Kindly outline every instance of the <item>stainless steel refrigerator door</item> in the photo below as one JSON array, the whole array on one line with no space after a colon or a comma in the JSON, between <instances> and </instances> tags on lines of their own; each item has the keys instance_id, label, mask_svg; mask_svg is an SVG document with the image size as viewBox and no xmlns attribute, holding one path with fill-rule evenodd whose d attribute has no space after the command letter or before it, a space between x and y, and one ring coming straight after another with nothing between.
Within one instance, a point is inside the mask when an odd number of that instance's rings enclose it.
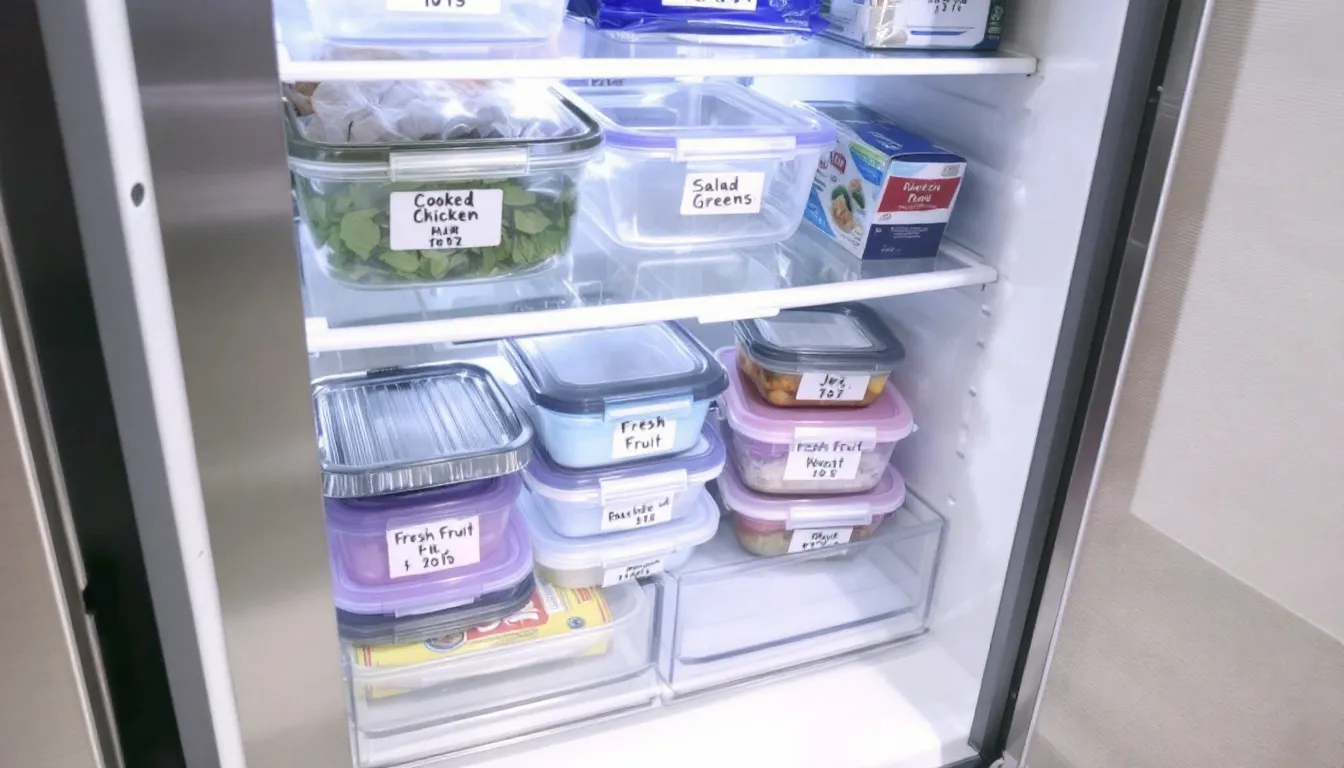
<instances>
[{"instance_id":1,"label":"stainless steel refrigerator door","mask_svg":"<svg viewBox=\"0 0 1344 768\"><path fill-rule=\"evenodd\" d=\"M1194 65L1170 70L1120 281L1139 293L1134 323L1110 329L1100 365L1119 367L1118 389L1095 399L1080 452L1086 457L1068 492L1083 530L1070 567L1053 569L1047 590L1068 588L1059 622L1039 629L1054 641L1048 656L1034 643L1007 759L1034 768L1186 766L1316 767L1344 765L1344 317L1344 157L1337 142L1344 133L1344 59L1333 31L1344 25L1344 6L1305 0L1187 4L1173 55ZM1030 678L1049 659L1038 699Z\"/></svg>"}]
</instances>

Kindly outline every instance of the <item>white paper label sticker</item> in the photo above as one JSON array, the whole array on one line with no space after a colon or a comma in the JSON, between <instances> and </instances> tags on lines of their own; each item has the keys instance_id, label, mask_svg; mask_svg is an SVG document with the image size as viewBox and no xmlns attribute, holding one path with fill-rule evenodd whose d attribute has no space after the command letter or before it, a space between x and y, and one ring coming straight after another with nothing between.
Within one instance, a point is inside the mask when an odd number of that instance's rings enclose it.
<instances>
[{"instance_id":1,"label":"white paper label sticker","mask_svg":"<svg viewBox=\"0 0 1344 768\"><path fill-rule=\"evenodd\" d=\"M390 229L390 246L393 251L418 250L445 250L498 246L502 239L503 189L474 189L395 192L391 193L389 207Z\"/></svg>"},{"instance_id":2,"label":"white paper label sticker","mask_svg":"<svg viewBox=\"0 0 1344 768\"><path fill-rule=\"evenodd\" d=\"M386 0L386 9L391 12L434 12L459 15L497 15L501 13L502 7L502 0Z\"/></svg>"},{"instance_id":3,"label":"white paper label sticker","mask_svg":"<svg viewBox=\"0 0 1344 768\"><path fill-rule=\"evenodd\" d=\"M476 564L480 561L480 533L479 516L463 517L424 524L390 529L386 531L389 572L392 579L434 572Z\"/></svg>"},{"instance_id":4,"label":"white paper label sticker","mask_svg":"<svg viewBox=\"0 0 1344 768\"><path fill-rule=\"evenodd\" d=\"M793 553L809 551L849 543L854 528L817 528L815 529L795 529L791 535L788 552Z\"/></svg>"},{"instance_id":5,"label":"white paper label sticker","mask_svg":"<svg viewBox=\"0 0 1344 768\"><path fill-rule=\"evenodd\" d=\"M861 451L827 451L805 452L791 451L788 456L783 477L785 481L850 481L856 478L862 455Z\"/></svg>"},{"instance_id":6,"label":"white paper label sticker","mask_svg":"<svg viewBox=\"0 0 1344 768\"><path fill-rule=\"evenodd\" d=\"M715 215L760 213L765 174L762 172L725 173L690 173L686 176L680 210L681 215Z\"/></svg>"},{"instance_id":7,"label":"white paper label sticker","mask_svg":"<svg viewBox=\"0 0 1344 768\"><path fill-rule=\"evenodd\" d=\"M627 530L665 523L671 520L673 507L673 494L669 493L651 497L628 500L607 502L603 509L600 530L604 532Z\"/></svg>"},{"instance_id":8,"label":"white paper label sticker","mask_svg":"<svg viewBox=\"0 0 1344 768\"><path fill-rule=\"evenodd\" d=\"M602 587L609 587L629 581L663 573L663 559L659 557L632 564L613 567L605 569L602 583Z\"/></svg>"},{"instance_id":9,"label":"white paper label sticker","mask_svg":"<svg viewBox=\"0 0 1344 768\"><path fill-rule=\"evenodd\" d=\"M612 458L618 459L665 453L671 450L676 436L677 420L660 416L647 418L623 420L617 423L613 433L612 448Z\"/></svg>"},{"instance_id":10,"label":"white paper label sticker","mask_svg":"<svg viewBox=\"0 0 1344 768\"><path fill-rule=\"evenodd\" d=\"M843 375L813 372L803 374L797 392L796 399L807 401L829 401L852 402L861 401L864 397L871 377L867 375Z\"/></svg>"},{"instance_id":11,"label":"white paper label sticker","mask_svg":"<svg viewBox=\"0 0 1344 768\"><path fill-rule=\"evenodd\" d=\"M734 11L753 12L757 10L757 0L663 0L662 5L666 7L683 7L710 8L727 11Z\"/></svg>"}]
</instances>

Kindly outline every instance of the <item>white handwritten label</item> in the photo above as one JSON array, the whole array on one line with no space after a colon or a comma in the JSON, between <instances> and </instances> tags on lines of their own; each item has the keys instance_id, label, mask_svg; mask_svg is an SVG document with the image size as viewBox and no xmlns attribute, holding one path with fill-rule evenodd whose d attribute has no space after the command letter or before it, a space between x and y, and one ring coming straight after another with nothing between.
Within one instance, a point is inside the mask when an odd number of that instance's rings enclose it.
<instances>
[{"instance_id":1,"label":"white handwritten label","mask_svg":"<svg viewBox=\"0 0 1344 768\"><path fill-rule=\"evenodd\" d=\"M618 422L613 432L612 447L612 459L620 459L659 454L671 451L675 441L677 421L661 416L631 419Z\"/></svg>"},{"instance_id":2,"label":"white handwritten label","mask_svg":"<svg viewBox=\"0 0 1344 768\"><path fill-rule=\"evenodd\" d=\"M851 539L853 528L839 528L795 529L791 535L788 552L793 553L803 552L835 546L848 543Z\"/></svg>"},{"instance_id":3,"label":"white handwritten label","mask_svg":"<svg viewBox=\"0 0 1344 768\"><path fill-rule=\"evenodd\" d=\"M640 499L609 502L603 506L600 530L604 532L627 530L665 523L671 520L673 508L673 494L669 493Z\"/></svg>"},{"instance_id":4,"label":"white handwritten label","mask_svg":"<svg viewBox=\"0 0 1344 768\"><path fill-rule=\"evenodd\" d=\"M753 12L757 10L757 0L663 0L662 5L666 7L681 7L710 8L728 11L734 11Z\"/></svg>"},{"instance_id":5,"label":"white handwritten label","mask_svg":"<svg viewBox=\"0 0 1344 768\"><path fill-rule=\"evenodd\" d=\"M737 173L690 173L686 176L680 210L681 215L715 215L760 213L765 176L763 172L741 172Z\"/></svg>"},{"instance_id":6,"label":"white handwritten label","mask_svg":"<svg viewBox=\"0 0 1344 768\"><path fill-rule=\"evenodd\" d=\"M457 15L499 15L502 9L502 0L386 0L386 9L391 12L433 12Z\"/></svg>"},{"instance_id":7,"label":"white handwritten label","mask_svg":"<svg viewBox=\"0 0 1344 768\"><path fill-rule=\"evenodd\" d=\"M394 192L390 195L389 213L390 221L390 246L392 250L443 250L497 246L502 240L503 189L474 189L470 190L449 190Z\"/></svg>"},{"instance_id":8,"label":"white handwritten label","mask_svg":"<svg viewBox=\"0 0 1344 768\"><path fill-rule=\"evenodd\" d=\"M803 374L797 391L796 399L803 401L828 401L851 402L861 401L864 397L871 377L867 375L844 375L814 372Z\"/></svg>"},{"instance_id":9,"label":"white handwritten label","mask_svg":"<svg viewBox=\"0 0 1344 768\"><path fill-rule=\"evenodd\" d=\"M423 524L386 530L389 572L392 579L434 572L476 564L480 561L480 533L479 516L463 517Z\"/></svg>"},{"instance_id":10,"label":"white handwritten label","mask_svg":"<svg viewBox=\"0 0 1344 768\"><path fill-rule=\"evenodd\" d=\"M659 574L663 572L663 559L659 557L632 564L612 567L605 569L602 583L602 587L609 587L626 582Z\"/></svg>"},{"instance_id":11,"label":"white handwritten label","mask_svg":"<svg viewBox=\"0 0 1344 768\"><path fill-rule=\"evenodd\" d=\"M830 481L850 481L856 478L862 455L861 451L825 451L805 452L791 451L788 456L783 477L784 481L798 481L802 480L823 482Z\"/></svg>"}]
</instances>

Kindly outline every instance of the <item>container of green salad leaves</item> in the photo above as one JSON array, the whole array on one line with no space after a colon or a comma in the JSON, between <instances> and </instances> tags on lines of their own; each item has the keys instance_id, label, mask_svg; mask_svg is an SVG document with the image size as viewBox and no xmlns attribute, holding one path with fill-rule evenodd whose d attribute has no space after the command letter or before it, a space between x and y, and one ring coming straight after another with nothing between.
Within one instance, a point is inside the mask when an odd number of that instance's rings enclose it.
<instances>
[{"instance_id":1,"label":"container of green salad leaves","mask_svg":"<svg viewBox=\"0 0 1344 768\"><path fill-rule=\"evenodd\" d=\"M577 210L577 191L584 165L600 151L601 129L554 88L532 83L493 84L474 81L391 81L287 84L284 89L289 160L301 226L308 228L317 265L334 280L356 287L387 288L427 286L516 275L541 269L568 250Z\"/></svg>"}]
</instances>

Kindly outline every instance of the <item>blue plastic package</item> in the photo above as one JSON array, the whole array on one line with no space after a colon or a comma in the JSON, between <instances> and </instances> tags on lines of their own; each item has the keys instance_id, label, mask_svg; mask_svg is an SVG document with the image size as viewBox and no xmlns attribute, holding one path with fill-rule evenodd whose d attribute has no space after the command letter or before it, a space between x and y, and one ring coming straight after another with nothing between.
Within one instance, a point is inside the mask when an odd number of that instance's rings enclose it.
<instances>
[{"instance_id":1,"label":"blue plastic package","mask_svg":"<svg viewBox=\"0 0 1344 768\"><path fill-rule=\"evenodd\" d=\"M829 23L821 17L822 0L570 0L569 9L571 13L586 19L597 29L612 32L659 36L705 35L710 36L737 35L808 37L824 30Z\"/></svg>"}]
</instances>

